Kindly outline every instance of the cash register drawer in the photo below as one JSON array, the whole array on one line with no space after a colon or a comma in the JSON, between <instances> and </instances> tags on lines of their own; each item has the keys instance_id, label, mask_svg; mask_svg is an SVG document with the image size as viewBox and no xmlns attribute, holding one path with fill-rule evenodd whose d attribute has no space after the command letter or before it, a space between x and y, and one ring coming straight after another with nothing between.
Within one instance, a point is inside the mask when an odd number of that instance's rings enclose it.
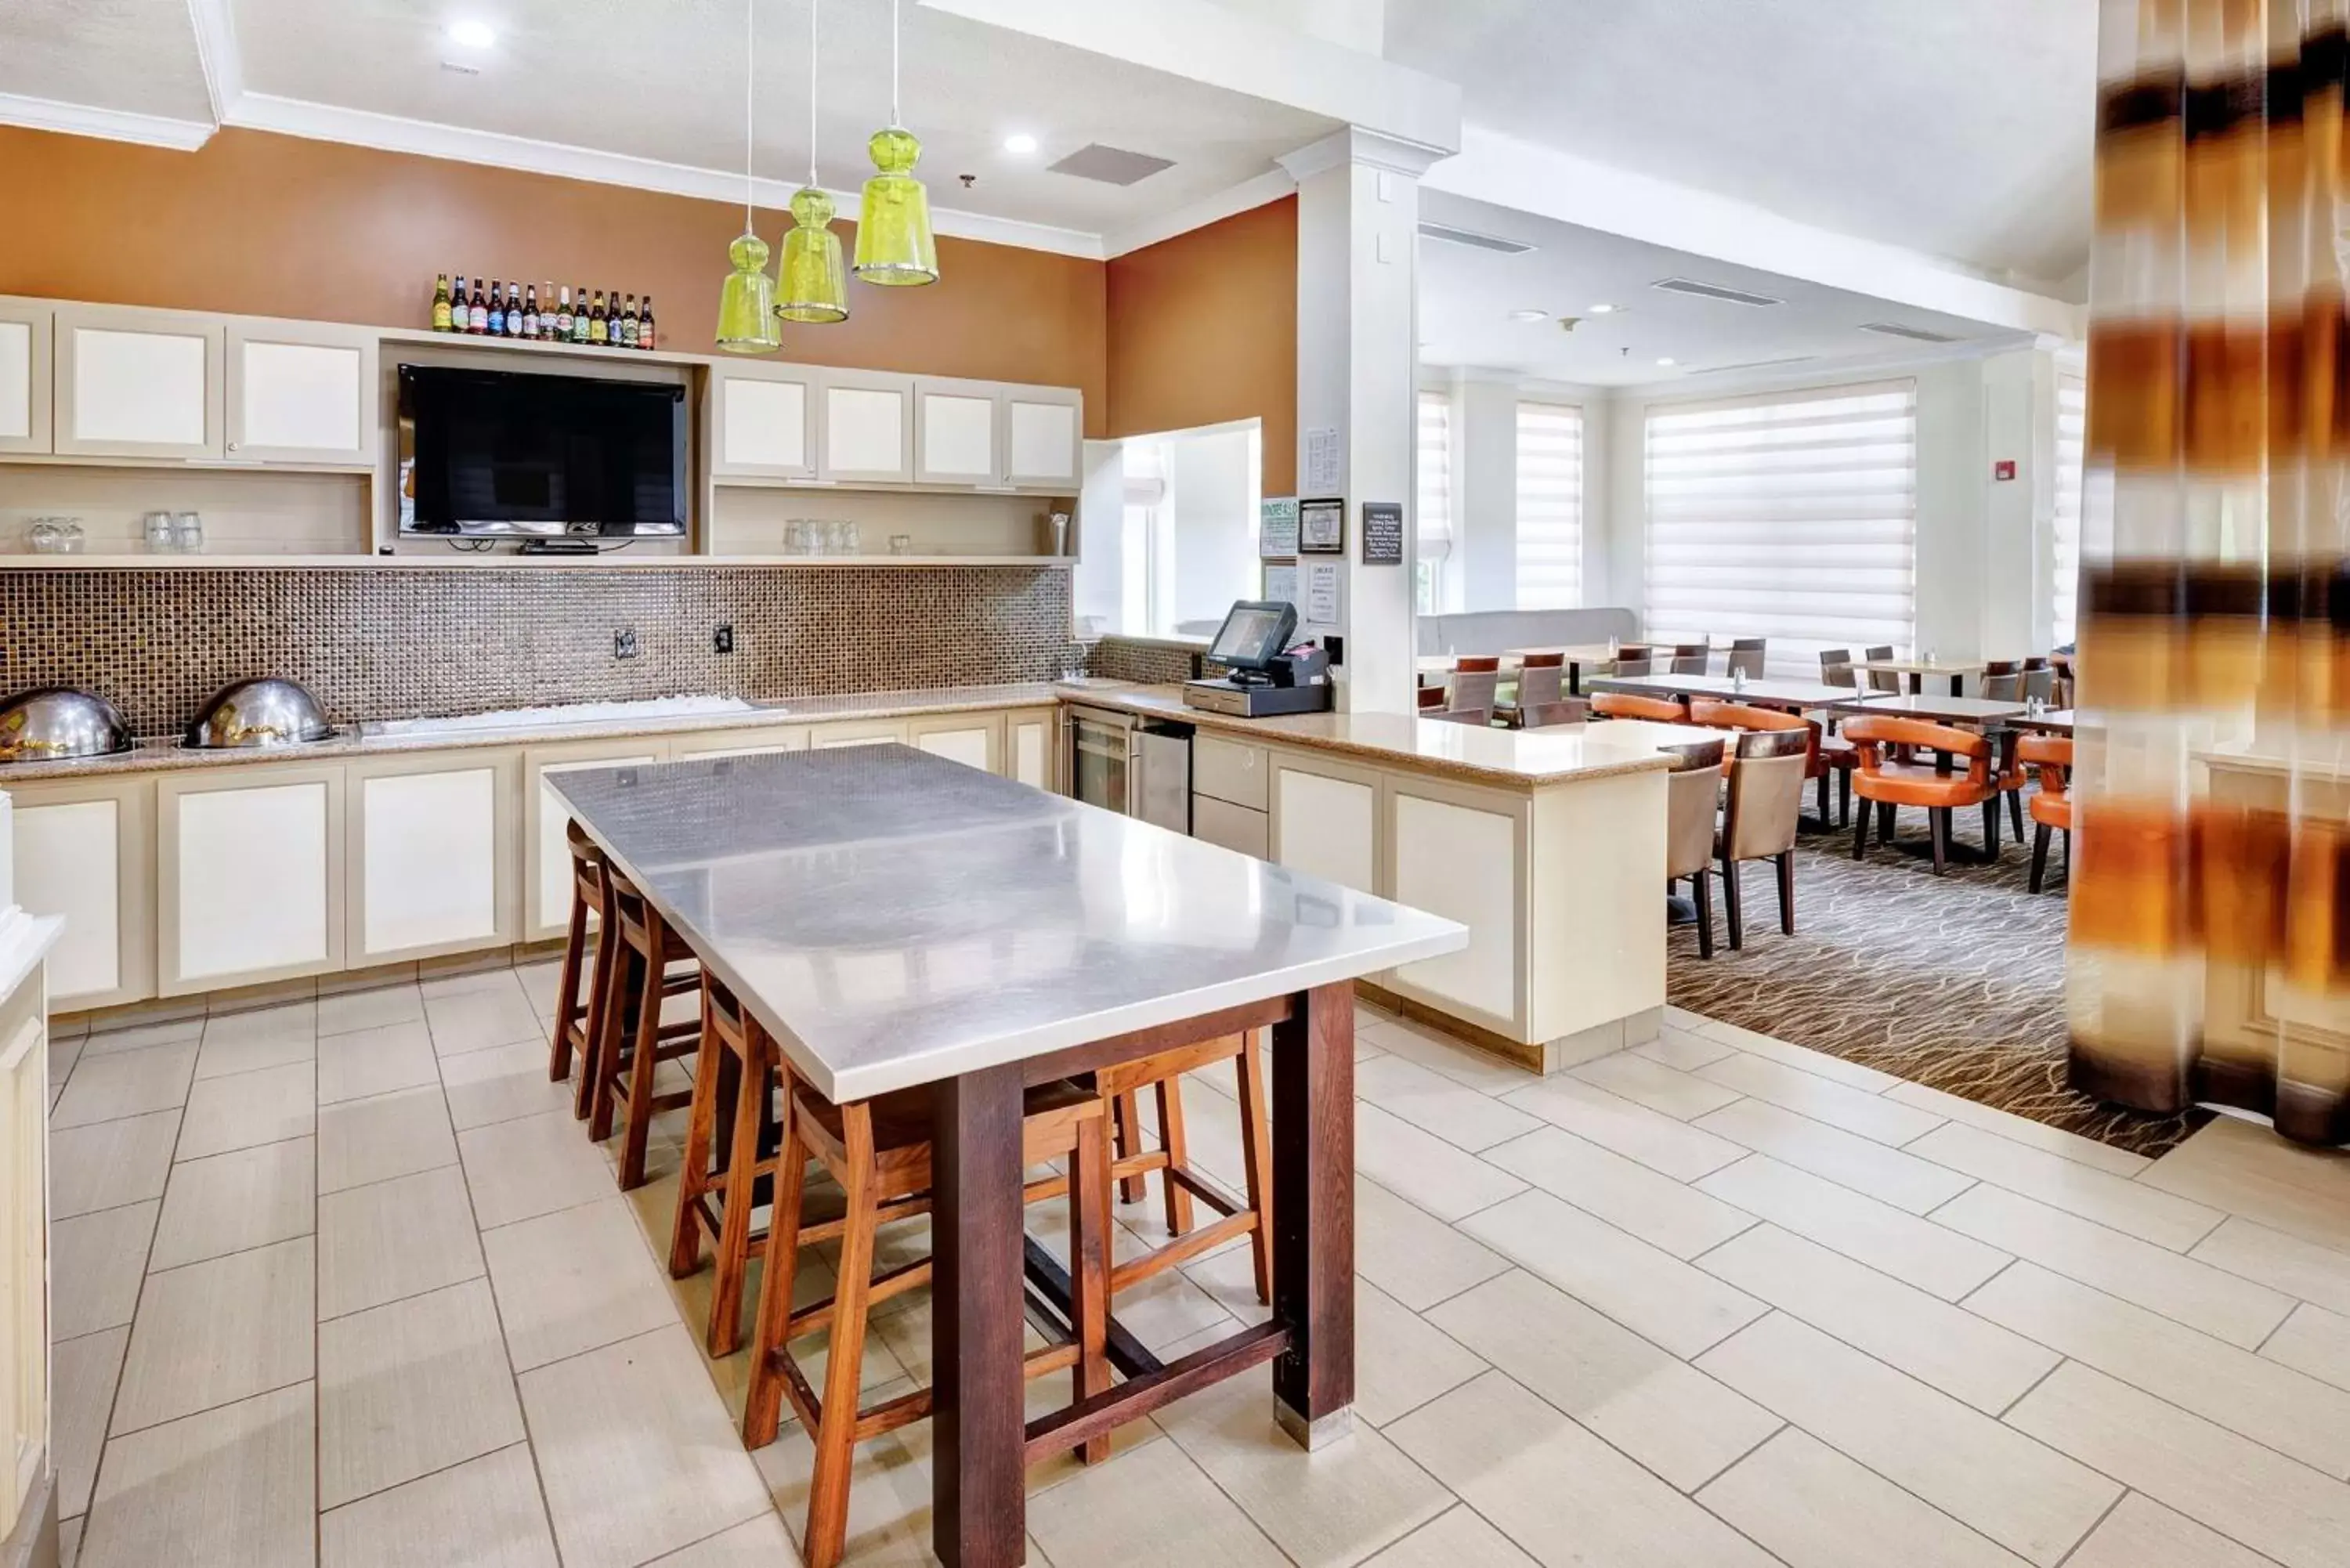
<instances>
[{"instance_id":1,"label":"cash register drawer","mask_svg":"<svg viewBox=\"0 0 2350 1568\"><path fill-rule=\"evenodd\" d=\"M1267 757L1263 749L1215 738L1203 731L1196 735L1192 745L1191 774L1193 794L1257 811L1269 809Z\"/></svg>"}]
</instances>

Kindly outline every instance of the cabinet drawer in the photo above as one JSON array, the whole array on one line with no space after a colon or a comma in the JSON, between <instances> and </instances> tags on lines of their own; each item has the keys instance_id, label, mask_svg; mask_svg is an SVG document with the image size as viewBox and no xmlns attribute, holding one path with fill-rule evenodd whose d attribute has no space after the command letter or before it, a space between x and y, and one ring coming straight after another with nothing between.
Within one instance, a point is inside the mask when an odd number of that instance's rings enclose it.
<instances>
[{"instance_id":1,"label":"cabinet drawer","mask_svg":"<svg viewBox=\"0 0 2350 1568\"><path fill-rule=\"evenodd\" d=\"M1260 859L1269 858L1269 814L1196 794L1192 803L1192 837Z\"/></svg>"},{"instance_id":2,"label":"cabinet drawer","mask_svg":"<svg viewBox=\"0 0 2350 1568\"><path fill-rule=\"evenodd\" d=\"M1262 748L1222 741L1201 732L1194 739L1192 764L1193 793L1260 812L1268 808L1266 753Z\"/></svg>"}]
</instances>

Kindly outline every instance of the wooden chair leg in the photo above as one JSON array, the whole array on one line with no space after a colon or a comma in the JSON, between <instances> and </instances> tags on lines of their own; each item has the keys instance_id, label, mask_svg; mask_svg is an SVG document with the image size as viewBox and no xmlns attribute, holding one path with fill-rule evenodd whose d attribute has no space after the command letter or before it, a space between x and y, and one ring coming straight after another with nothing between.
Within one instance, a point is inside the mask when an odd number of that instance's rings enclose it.
<instances>
[{"instance_id":1,"label":"wooden chair leg","mask_svg":"<svg viewBox=\"0 0 2350 1568\"><path fill-rule=\"evenodd\" d=\"M1852 771L1848 768L1839 768L1838 773L1839 826L1848 825L1852 815Z\"/></svg>"},{"instance_id":2,"label":"wooden chair leg","mask_svg":"<svg viewBox=\"0 0 2350 1568\"><path fill-rule=\"evenodd\" d=\"M1830 781L1828 772L1824 770L1818 775L1816 788L1817 812L1824 827L1830 823Z\"/></svg>"},{"instance_id":3,"label":"wooden chair leg","mask_svg":"<svg viewBox=\"0 0 2350 1568\"><path fill-rule=\"evenodd\" d=\"M875 1165L869 1106L859 1103L841 1106L846 1162L844 1220L818 1428L814 1434L815 1452L803 1553L807 1568L836 1568L844 1547L876 1227Z\"/></svg>"},{"instance_id":4,"label":"wooden chair leg","mask_svg":"<svg viewBox=\"0 0 2350 1568\"><path fill-rule=\"evenodd\" d=\"M1713 953L1713 916L1711 877L1707 871L1700 869L1691 879L1697 916L1699 950L1701 959L1710 960Z\"/></svg>"},{"instance_id":5,"label":"wooden chair leg","mask_svg":"<svg viewBox=\"0 0 2350 1568\"><path fill-rule=\"evenodd\" d=\"M1877 806L1877 830L1878 838L1888 846L1893 843L1897 823L1897 807L1893 802L1879 802Z\"/></svg>"},{"instance_id":6,"label":"wooden chair leg","mask_svg":"<svg viewBox=\"0 0 2350 1568\"><path fill-rule=\"evenodd\" d=\"M786 1398L785 1378L776 1359L789 1354L785 1334L794 1306L799 1235L808 1151L799 1140L787 1091L783 1114L783 1130L775 1180L775 1191L754 1331L751 1379L746 1397L743 1430L745 1448L759 1449L775 1440Z\"/></svg>"},{"instance_id":7,"label":"wooden chair leg","mask_svg":"<svg viewBox=\"0 0 2350 1568\"><path fill-rule=\"evenodd\" d=\"M696 1064L695 1081L678 1183L669 1267L673 1278L685 1278L699 1269L701 1259L701 1226L697 1214L697 1203L711 1186L710 1172L713 1137L718 1118L719 1060L724 1050L705 993Z\"/></svg>"},{"instance_id":8,"label":"wooden chair leg","mask_svg":"<svg viewBox=\"0 0 2350 1568\"><path fill-rule=\"evenodd\" d=\"M1079 1400L1108 1390L1112 1381L1106 1353L1111 1256L1111 1186L1108 1129L1097 1121L1083 1125L1073 1156L1070 1191L1070 1292L1072 1322L1080 1355L1073 1373L1076 1396ZM1090 1466L1110 1458L1110 1438L1107 1433L1079 1445L1080 1461Z\"/></svg>"},{"instance_id":9,"label":"wooden chair leg","mask_svg":"<svg viewBox=\"0 0 2350 1568\"><path fill-rule=\"evenodd\" d=\"M619 1167L619 1187L629 1191L643 1184L659 1058L662 988L661 966L647 962L647 982L637 1009L635 1040L629 1064L629 1101ZM652 932L655 951L659 951L663 934L656 927Z\"/></svg>"},{"instance_id":10,"label":"wooden chair leg","mask_svg":"<svg viewBox=\"0 0 2350 1568\"><path fill-rule=\"evenodd\" d=\"M1180 1075L1162 1080L1156 1087L1161 1141L1170 1161L1168 1168L1160 1171L1166 1223L1170 1236L1187 1235L1192 1225L1191 1193L1174 1179L1172 1170L1188 1166L1188 1145L1185 1134Z\"/></svg>"},{"instance_id":11,"label":"wooden chair leg","mask_svg":"<svg viewBox=\"0 0 2350 1568\"><path fill-rule=\"evenodd\" d=\"M595 1049L589 1055L589 1137L598 1143L611 1137L615 1115L614 1085L624 1041L635 1033L637 1014L643 1010L644 987L641 981L642 962L608 930L606 939L615 949L611 985L608 990ZM658 997L653 1000L657 1017Z\"/></svg>"},{"instance_id":12,"label":"wooden chair leg","mask_svg":"<svg viewBox=\"0 0 2350 1568\"><path fill-rule=\"evenodd\" d=\"M1141 1151L1142 1137L1137 1091L1128 1091L1114 1097L1113 1107L1116 1155L1120 1159L1129 1158ZM1140 1202L1146 1195L1145 1177L1137 1174L1121 1179L1118 1187L1118 1201L1128 1204Z\"/></svg>"},{"instance_id":13,"label":"wooden chair leg","mask_svg":"<svg viewBox=\"0 0 2350 1568\"><path fill-rule=\"evenodd\" d=\"M2032 852L2029 888L2032 893L2038 894L2043 890L2044 877L2053 830L2049 824L2036 824Z\"/></svg>"},{"instance_id":14,"label":"wooden chair leg","mask_svg":"<svg viewBox=\"0 0 2350 1568\"><path fill-rule=\"evenodd\" d=\"M2019 788L2002 792L2006 796L2009 807L2012 825L2016 841L2021 844L2024 831L2024 821L2022 790Z\"/></svg>"},{"instance_id":15,"label":"wooden chair leg","mask_svg":"<svg viewBox=\"0 0 2350 1568\"><path fill-rule=\"evenodd\" d=\"M1793 850L1783 852L1776 857L1778 893L1783 934L1792 936L1795 933L1794 914L1795 880Z\"/></svg>"},{"instance_id":16,"label":"wooden chair leg","mask_svg":"<svg viewBox=\"0 0 2350 1568\"><path fill-rule=\"evenodd\" d=\"M1269 1112L1258 1032L1249 1031L1237 1064L1246 1198L1258 1220L1251 1237L1256 1288L1262 1303L1271 1304L1273 1282L1272 1168Z\"/></svg>"},{"instance_id":17,"label":"wooden chair leg","mask_svg":"<svg viewBox=\"0 0 2350 1568\"><path fill-rule=\"evenodd\" d=\"M1947 868L1950 808L1936 807L1929 809L1929 829L1934 872L1938 876L1943 875Z\"/></svg>"},{"instance_id":18,"label":"wooden chair leg","mask_svg":"<svg viewBox=\"0 0 2350 1568\"><path fill-rule=\"evenodd\" d=\"M772 1072L761 1055L759 1036L751 1036L752 1059L742 1063L736 1076L733 1135L725 1197L717 1244L707 1337L708 1351L714 1359L733 1354L742 1342L742 1309L758 1174L758 1147L763 1105L772 1092Z\"/></svg>"},{"instance_id":19,"label":"wooden chair leg","mask_svg":"<svg viewBox=\"0 0 2350 1568\"><path fill-rule=\"evenodd\" d=\"M577 1007L577 993L587 936L587 907L576 894L571 906L565 947L558 972L556 1012L550 1044L549 1081L561 1083L568 1078L574 1058L569 1030Z\"/></svg>"},{"instance_id":20,"label":"wooden chair leg","mask_svg":"<svg viewBox=\"0 0 2350 1568\"><path fill-rule=\"evenodd\" d=\"M590 1112L593 1095L593 1079L598 1046L602 1038L606 1018L611 1008L611 974L617 961L615 946L598 934L591 939L595 944L588 968L588 996L583 1023L577 1082L574 1090L573 1113L576 1119L585 1119Z\"/></svg>"},{"instance_id":21,"label":"wooden chair leg","mask_svg":"<svg viewBox=\"0 0 2350 1568\"><path fill-rule=\"evenodd\" d=\"M1864 798L1857 812L1853 815L1854 839L1852 857L1856 862L1864 859L1868 846L1872 812L1870 803Z\"/></svg>"},{"instance_id":22,"label":"wooden chair leg","mask_svg":"<svg viewBox=\"0 0 2350 1568\"><path fill-rule=\"evenodd\" d=\"M1984 838L1987 856L1995 860L1999 851L2001 797L1995 794L1983 802Z\"/></svg>"},{"instance_id":23,"label":"wooden chair leg","mask_svg":"<svg viewBox=\"0 0 2350 1568\"><path fill-rule=\"evenodd\" d=\"M1739 951L1742 945L1742 891L1738 872L1738 863L1724 856L1720 863L1724 888L1724 903L1729 949Z\"/></svg>"}]
</instances>

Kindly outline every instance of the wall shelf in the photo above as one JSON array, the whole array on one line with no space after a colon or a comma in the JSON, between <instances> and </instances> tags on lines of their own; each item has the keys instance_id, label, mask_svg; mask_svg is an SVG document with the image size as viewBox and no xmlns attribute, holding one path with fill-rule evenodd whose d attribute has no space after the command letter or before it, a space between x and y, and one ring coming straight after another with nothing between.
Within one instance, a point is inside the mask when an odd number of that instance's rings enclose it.
<instances>
[{"instance_id":1,"label":"wall shelf","mask_svg":"<svg viewBox=\"0 0 2350 1568\"><path fill-rule=\"evenodd\" d=\"M1074 557L1018 555L975 555L812 556L780 555L712 556L708 555L634 556L622 551L598 557L523 556L515 554L412 553L390 556L353 553L316 555L42 555L28 553L0 554L0 570L240 569L438 569L495 566L563 569L682 570L734 567L828 569L858 568L926 569L962 567L1067 568L1076 565Z\"/></svg>"}]
</instances>

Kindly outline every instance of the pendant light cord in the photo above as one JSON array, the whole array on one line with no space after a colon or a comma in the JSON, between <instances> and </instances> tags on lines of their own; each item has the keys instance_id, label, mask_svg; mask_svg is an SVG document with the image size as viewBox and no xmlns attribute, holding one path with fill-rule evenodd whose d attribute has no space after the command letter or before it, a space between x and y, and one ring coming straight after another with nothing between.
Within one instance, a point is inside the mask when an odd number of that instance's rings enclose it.
<instances>
[{"instance_id":1,"label":"pendant light cord","mask_svg":"<svg viewBox=\"0 0 2350 1568\"><path fill-rule=\"evenodd\" d=\"M901 32L899 0L891 0L892 27L892 88L891 124L893 128L902 126L899 105L899 57L901 42Z\"/></svg>"},{"instance_id":2,"label":"pendant light cord","mask_svg":"<svg viewBox=\"0 0 2350 1568\"><path fill-rule=\"evenodd\" d=\"M754 56L755 45L755 0L746 0L745 110L745 234L754 233L753 211L754 186L753 171L754 159Z\"/></svg>"},{"instance_id":3,"label":"pendant light cord","mask_svg":"<svg viewBox=\"0 0 2350 1568\"><path fill-rule=\"evenodd\" d=\"M817 106L816 102L817 73L817 0L809 0L810 17L809 60L809 166L808 187L817 189Z\"/></svg>"}]
</instances>

